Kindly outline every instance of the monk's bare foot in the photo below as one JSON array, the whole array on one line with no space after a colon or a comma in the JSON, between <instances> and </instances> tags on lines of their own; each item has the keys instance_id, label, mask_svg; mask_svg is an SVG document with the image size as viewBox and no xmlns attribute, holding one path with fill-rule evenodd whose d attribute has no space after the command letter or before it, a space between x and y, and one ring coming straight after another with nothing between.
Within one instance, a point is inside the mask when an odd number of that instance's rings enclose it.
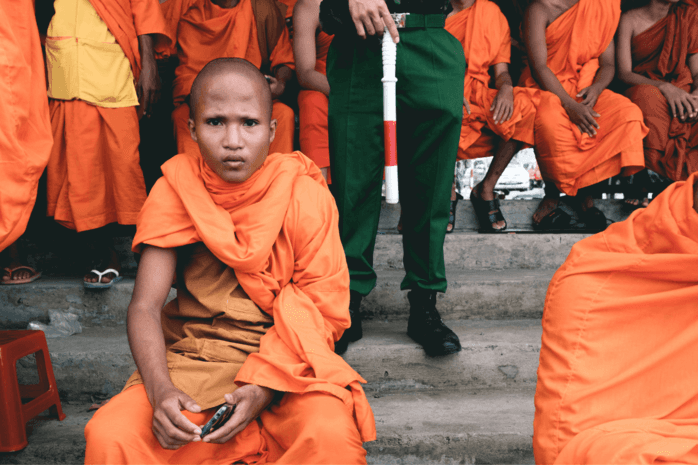
<instances>
[{"instance_id":1,"label":"monk's bare foot","mask_svg":"<svg viewBox=\"0 0 698 465\"><path fill-rule=\"evenodd\" d=\"M121 271L120 261L117 252L110 246L107 255L108 258L97 265L94 269L101 272L107 269L113 269L120 273ZM84 282L89 283L95 283L99 282L104 283L109 283L118 276L111 272L102 275L101 282L98 275L90 271L84 277Z\"/></svg>"},{"instance_id":2,"label":"monk's bare foot","mask_svg":"<svg viewBox=\"0 0 698 465\"><path fill-rule=\"evenodd\" d=\"M473 188L473 196L482 200L487 201L491 201L496 198L493 187L488 187L487 189L484 185L484 182L482 182ZM496 230L500 230L505 229L507 225L506 221L497 221L492 224L492 228ZM493 214L496 213L496 209L495 211L490 211L489 214Z\"/></svg>"},{"instance_id":3,"label":"monk's bare foot","mask_svg":"<svg viewBox=\"0 0 698 465\"><path fill-rule=\"evenodd\" d=\"M629 207L643 208L647 207L649 204L649 199L646 197L642 199L626 199L625 202Z\"/></svg>"},{"instance_id":4,"label":"monk's bare foot","mask_svg":"<svg viewBox=\"0 0 698 465\"><path fill-rule=\"evenodd\" d=\"M540 224L543 219L547 216L559 206L559 198L552 198L546 197L541 201L533 215L533 222L536 224Z\"/></svg>"},{"instance_id":5,"label":"monk's bare foot","mask_svg":"<svg viewBox=\"0 0 698 465\"><path fill-rule=\"evenodd\" d=\"M33 278L36 279L42 274L31 267L27 265L27 259L26 255L22 253L21 249L17 241L7 248L7 254L9 258L9 262L2 271L2 277L1 279L3 283L8 283L11 281L25 281Z\"/></svg>"}]
</instances>

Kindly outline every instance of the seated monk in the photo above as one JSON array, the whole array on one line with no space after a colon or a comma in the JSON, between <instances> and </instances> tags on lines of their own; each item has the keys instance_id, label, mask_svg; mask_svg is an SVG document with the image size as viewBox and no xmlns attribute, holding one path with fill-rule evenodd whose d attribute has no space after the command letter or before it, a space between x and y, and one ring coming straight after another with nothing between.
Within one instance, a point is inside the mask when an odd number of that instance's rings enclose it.
<instances>
[{"instance_id":1,"label":"seated monk","mask_svg":"<svg viewBox=\"0 0 698 465\"><path fill-rule=\"evenodd\" d=\"M698 265L698 174L694 173L685 181L672 184L646 208L634 212L626 221L612 225L604 232L578 242L549 285L543 317L543 333L535 401L536 409L533 440L536 464L698 464L698 407L696 363L698 359Z\"/></svg>"},{"instance_id":2,"label":"seated monk","mask_svg":"<svg viewBox=\"0 0 698 465\"><path fill-rule=\"evenodd\" d=\"M257 66L268 77L273 97L273 118L278 121L277 136L270 148L270 153L290 153L293 149L295 122L293 110L278 100L285 91L286 84L293 76L294 61L292 48L283 15L278 8L276 0L167 0L160 4L168 26L168 34L176 46L156 49L164 59L175 53L179 60L173 84L173 96L175 108L172 115L178 152L183 153L199 150L197 144L190 138L188 125L189 113L188 96L195 77L208 62L216 58L227 57L243 58Z\"/></svg>"},{"instance_id":3,"label":"seated monk","mask_svg":"<svg viewBox=\"0 0 698 465\"><path fill-rule=\"evenodd\" d=\"M163 165L164 176L155 184L139 218L133 250L142 254L128 316L128 335L137 369L120 394L99 410L86 426L86 464L304 463L367 463L362 443L376 438L373 415L360 383L365 381L333 351L335 343L349 326L349 275L339 235L337 208L317 167L299 152L267 155L278 123L271 118L272 96L264 77L253 64L237 58L223 58L207 63L192 85L190 131L200 150L176 156ZM221 428L201 438L202 427L223 403L234 407L234 413ZM176 274L177 298L163 307Z\"/></svg>"},{"instance_id":4,"label":"seated monk","mask_svg":"<svg viewBox=\"0 0 698 465\"><path fill-rule=\"evenodd\" d=\"M293 16L294 28L294 39L293 44L297 78L302 89L299 93L298 98L300 129L299 139L301 151L312 160L320 169L325 179L330 183L329 166L328 109L330 88L326 75L326 59L333 36L326 34L321 30L319 16L321 0L300 0L295 7Z\"/></svg>"},{"instance_id":5,"label":"seated monk","mask_svg":"<svg viewBox=\"0 0 698 465\"><path fill-rule=\"evenodd\" d=\"M625 95L641 108L649 133L643 142L645 163L648 168L674 181L685 180L692 173L698 171L698 8L679 0L651 0L647 5L624 13L620 21L616 48L619 80L630 87ZM634 205L642 206L640 199L629 199ZM644 199L644 207L648 201Z\"/></svg>"},{"instance_id":6,"label":"seated monk","mask_svg":"<svg viewBox=\"0 0 698 465\"><path fill-rule=\"evenodd\" d=\"M546 195L533 216L533 223L544 229L564 228L571 217L558 208L560 191L569 196L578 196L575 202L581 220L592 230L603 230L607 223L604 214L594 206L589 190L584 188L619 174L632 175L644 167L642 140L648 131L643 122L642 111L628 99L606 89L613 78L615 70L615 52L613 39L620 17L620 0L536 0L527 9L524 21L524 35L530 66L522 72L521 81L524 86L542 89L535 124L535 147L542 176L546 184Z\"/></svg>"},{"instance_id":7,"label":"seated monk","mask_svg":"<svg viewBox=\"0 0 698 465\"><path fill-rule=\"evenodd\" d=\"M463 44L467 67L464 85L464 113L458 152L458 159L473 159L494 156L484 180L471 190L470 198L480 223L481 231L504 231L507 225L499 207L499 201L494 194L494 187L514 155L526 144L532 145L534 141L534 124L538 91L534 89L514 87L508 69L511 53L511 33L506 19L495 3L488 0L450 0L453 10L447 19L445 28ZM448 233L452 231L455 218L456 199L452 194ZM491 67L493 71L496 89L489 88Z\"/></svg>"}]
</instances>

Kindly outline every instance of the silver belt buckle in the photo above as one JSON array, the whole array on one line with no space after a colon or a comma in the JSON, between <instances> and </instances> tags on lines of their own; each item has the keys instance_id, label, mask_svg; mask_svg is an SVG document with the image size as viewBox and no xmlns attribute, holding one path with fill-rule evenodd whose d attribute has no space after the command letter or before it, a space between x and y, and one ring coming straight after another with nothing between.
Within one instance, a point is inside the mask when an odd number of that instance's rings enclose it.
<instances>
[{"instance_id":1,"label":"silver belt buckle","mask_svg":"<svg viewBox=\"0 0 698 465\"><path fill-rule=\"evenodd\" d=\"M397 28L405 28L406 26L406 17L411 13L391 13L391 16L393 19Z\"/></svg>"}]
</instances>

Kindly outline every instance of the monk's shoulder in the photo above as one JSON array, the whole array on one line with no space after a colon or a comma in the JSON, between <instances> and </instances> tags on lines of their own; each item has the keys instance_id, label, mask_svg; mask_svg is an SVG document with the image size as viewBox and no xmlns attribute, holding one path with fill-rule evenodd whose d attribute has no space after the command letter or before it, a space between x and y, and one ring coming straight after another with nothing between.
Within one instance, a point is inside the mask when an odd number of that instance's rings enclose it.
<instances>
[{"instance_id":1,"label":"monk's shoulder","mask_svg":"<svg viewBox=\"0 0 698 465\"><path fill-rule=\"evenodd\" d=\"M291 194L292 213L298 218L303 218L307 219L312 218L324 219L328 214L329 210L334 207L334 203L333 198L328 189L320 184L309 176L302 175L297 177L293 185L293 191Z\"/></svg>"}]
</instances>

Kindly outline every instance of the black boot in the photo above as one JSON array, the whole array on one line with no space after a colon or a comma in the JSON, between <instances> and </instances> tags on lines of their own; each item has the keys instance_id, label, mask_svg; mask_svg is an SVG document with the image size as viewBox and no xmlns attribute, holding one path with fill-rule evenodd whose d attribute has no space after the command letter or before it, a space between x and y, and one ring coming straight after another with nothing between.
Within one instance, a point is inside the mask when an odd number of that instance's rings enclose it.
<instances>
[{"instance_id":1,"label":"black boot","mask_svg":"<svg viewBox=\"0 0 698 465\"><path fill-rule=\"evenodd\" d=\"M335 353L341 355L347 350L349 342L355 342L362 338L363 334L362 329L362 324L361 320L360 307L363 296L355 291L350 291L350 302L349 309L351 320L351 327L345 331L340 339L335 344Z\"/></svg>"},{"instance_id":2,"label":"black boot","mask_svg":"<svg viewBox=\"0 0 698 465\"><path fill-rule=\"evenodd\" d=\"M420 289L416 289L408 292L408 299L410 303L410 314L407 333L412 339L423 347L427 355L434 356L452 354L461 350L461 345L458 336L444 324L435 306L436 302L436 291L432 291Z\"/></svg>"}]
</instances>

